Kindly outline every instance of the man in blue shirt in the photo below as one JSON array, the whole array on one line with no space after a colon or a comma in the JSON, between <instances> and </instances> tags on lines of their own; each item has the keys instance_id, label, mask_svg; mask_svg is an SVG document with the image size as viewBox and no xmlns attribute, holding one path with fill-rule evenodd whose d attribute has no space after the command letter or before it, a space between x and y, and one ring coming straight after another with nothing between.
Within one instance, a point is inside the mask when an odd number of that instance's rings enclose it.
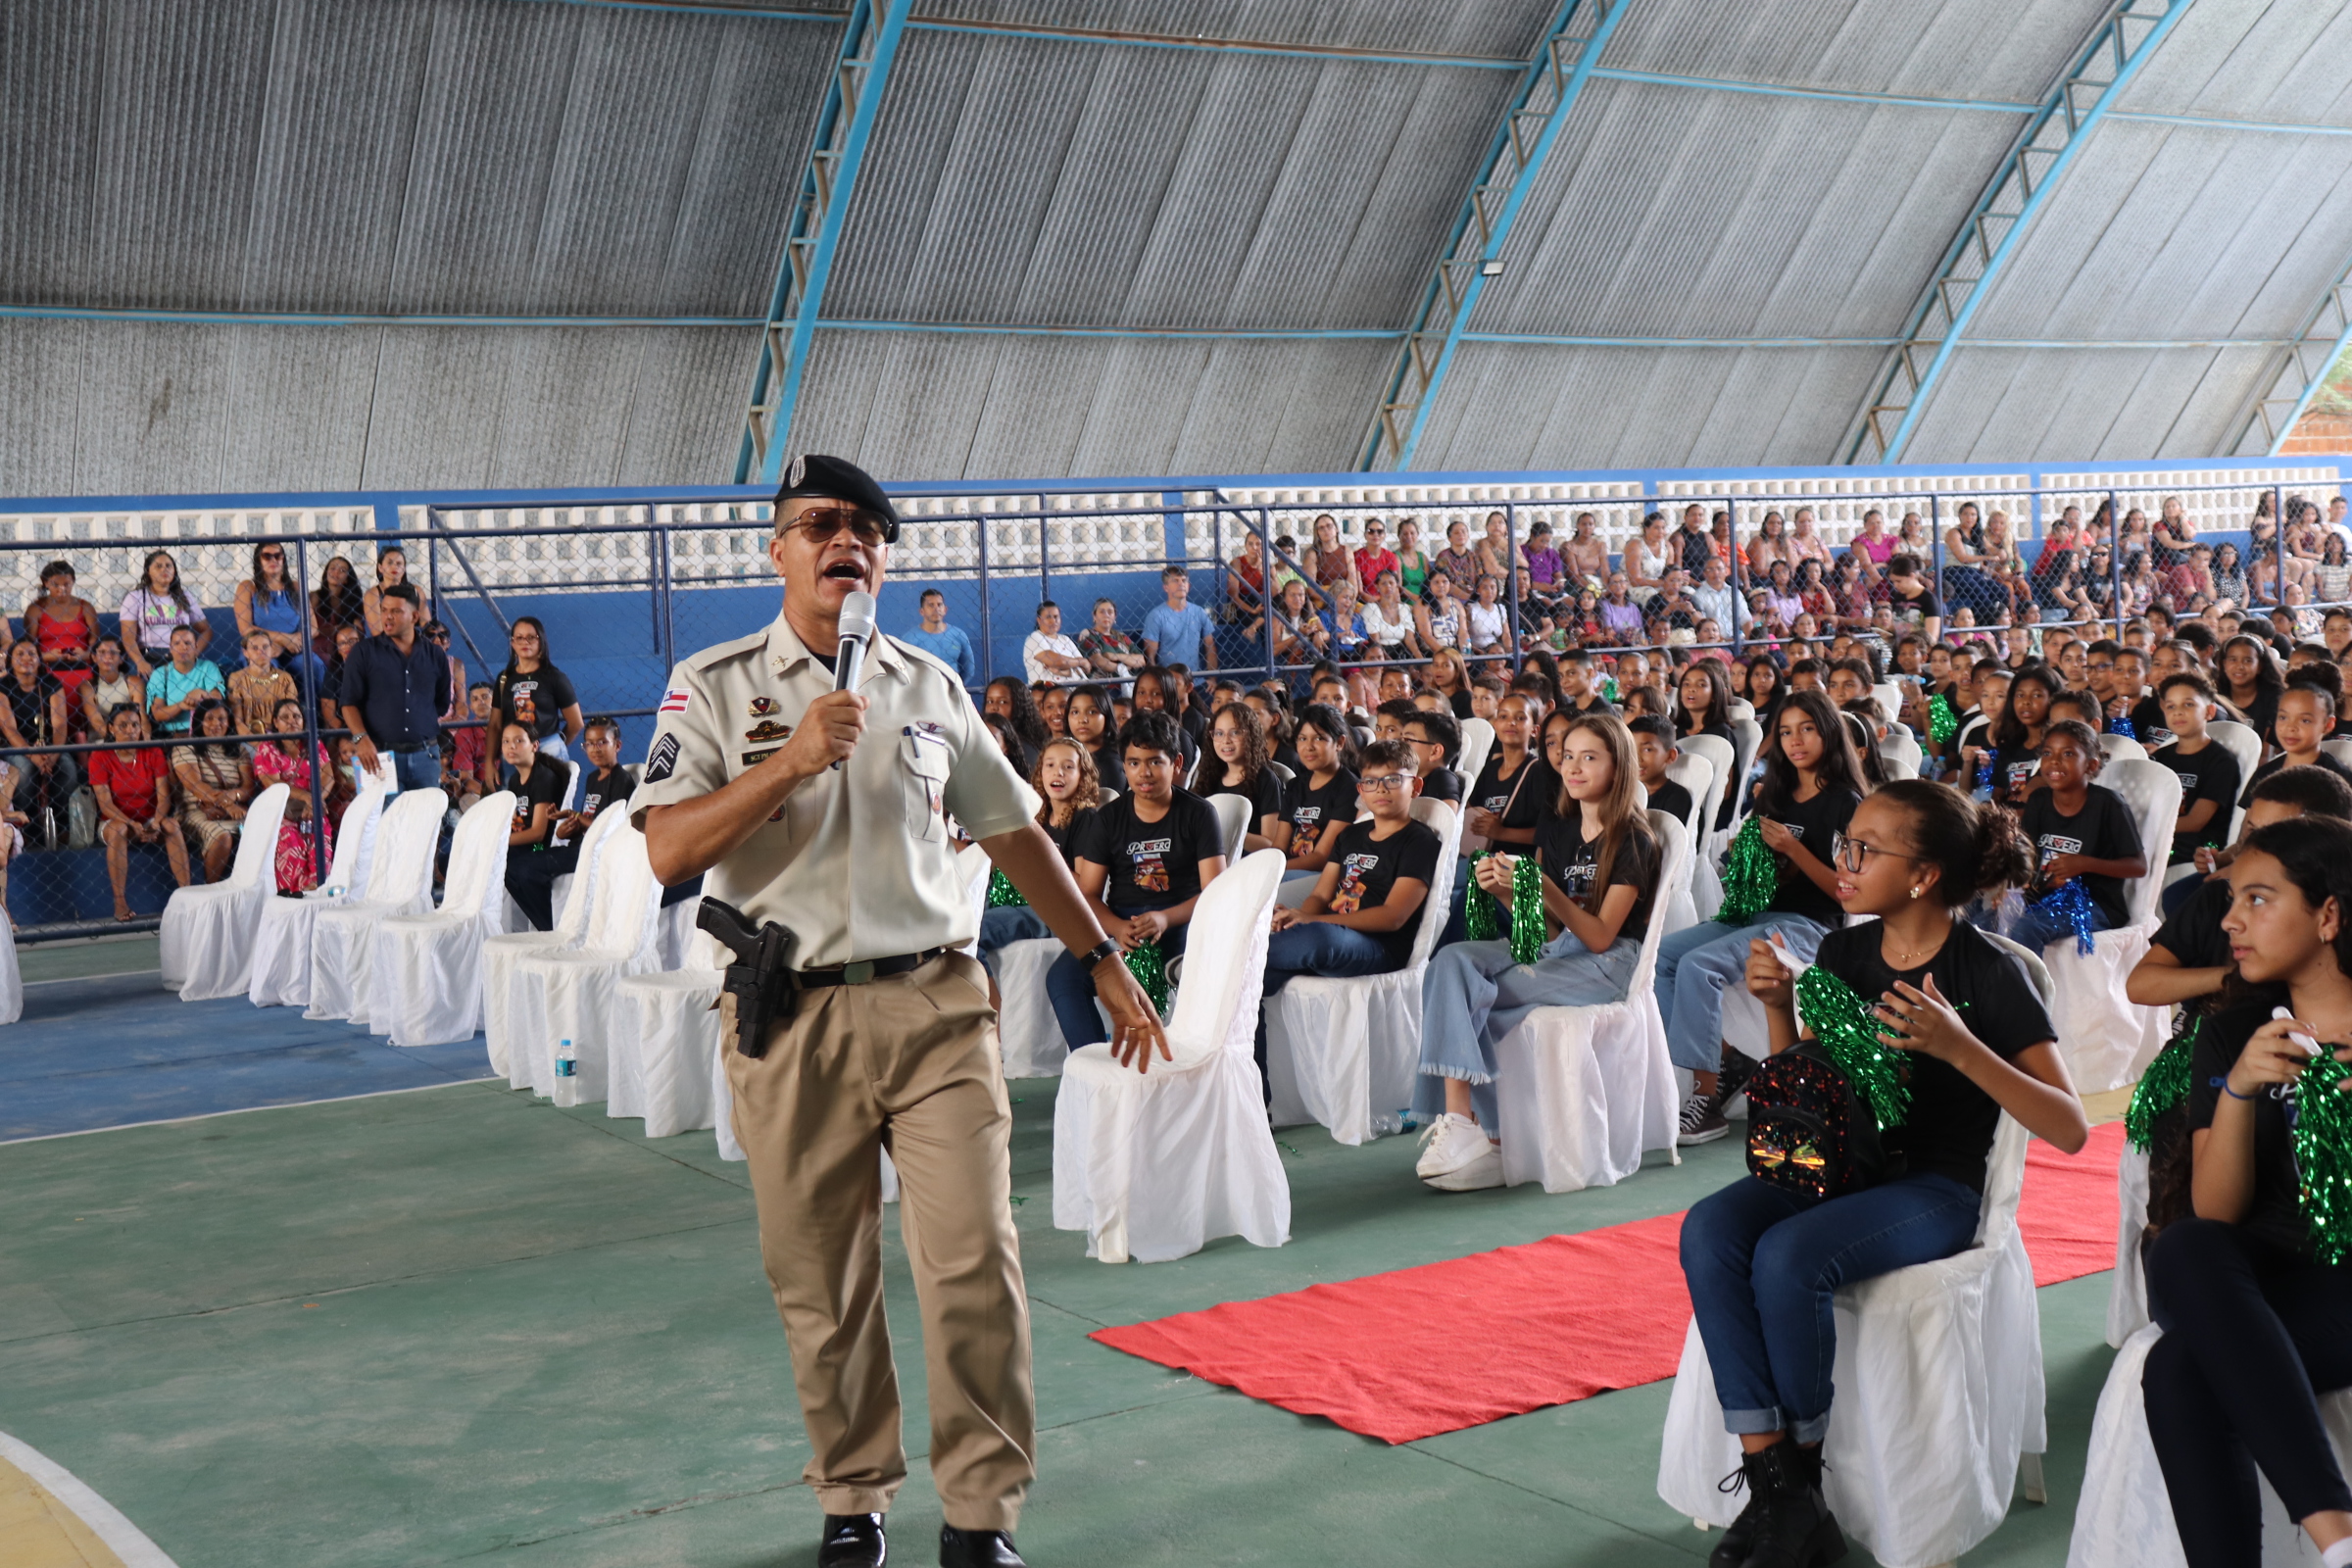
<instances>
[{"instance_id":1,"label":"man in blue shirt","mask_svg":"<svg viewBox=\"0 0 2352 1568\"><path fill-rule=\"evenodd\" d=\"M382 590L383 632L355 644L344 662L335 694L346 728L352 732L363 770L373 773L379 766L379 753L391 756L398 790L436 788L440 782L439 720L453 701L450 659L417 632L420 596L413 585L400 581Z\"/></svg>"},{"instance_id":2,"label":"man in blue shirt","mask_svg":"<svg viewBox=\"0 0 2352 1568\"><path fill-rule=\"evenodd\" d=\"M902 640L939 659L956 670L962 684L969 688L976 684L980 674L977 656L966 634L960 629L947 625L944 595L936 588L921 593L918 603L921 621L919 628L900 635Z\"/></svg>"},{"instance_id":3,"label":"man in blue shirt","mask_svg":"<svg viewBox=\"0 0 2352 1568\"><path fill-rule=\"evenodd\" d=\"M1167 602L1152 610L1145 617L1141 634L1152 664L1187 663L1198 651L1203 668L1217 668L1217 656L1206 611L1186 604L1190 581L1184 567L1171 565L1162 570L1162 583Z\"/></svg>"}]
</instances>

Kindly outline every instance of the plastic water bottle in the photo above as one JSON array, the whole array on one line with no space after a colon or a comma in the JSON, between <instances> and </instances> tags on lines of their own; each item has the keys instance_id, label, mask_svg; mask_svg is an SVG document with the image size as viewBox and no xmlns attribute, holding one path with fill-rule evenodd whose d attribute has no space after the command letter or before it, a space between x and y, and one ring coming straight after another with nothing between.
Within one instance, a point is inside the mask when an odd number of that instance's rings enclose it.
<instances>
[{"instance_id":1,"label":"plastic water bottle","mask_svg":"<svg viewBox=\"0 0 2352 1568\"><path fill-rule=\"evenodd\" d=\"M572 1041L566 1037L560 1042L555 1062L556 1075L560 1078L576 1078L577 1064L576 1053Z\"/></svg>"}]
</instances>

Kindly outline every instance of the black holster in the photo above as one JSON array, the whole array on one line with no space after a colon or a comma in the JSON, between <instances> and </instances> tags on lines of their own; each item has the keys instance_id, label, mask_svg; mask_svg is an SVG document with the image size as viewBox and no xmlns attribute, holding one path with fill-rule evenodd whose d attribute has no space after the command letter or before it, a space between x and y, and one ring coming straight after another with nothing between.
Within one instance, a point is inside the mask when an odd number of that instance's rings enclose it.
<instances>
[{"instance_id":1,"label":"black holster","mask_svg":"<svg viewBox=\"0 0 2352 1568\"><path fill-rule=\"evenodd\" d=\"M705 895L699 909L697 925L728 948L737 960L725 969L722 991L735 999L736 1051L754 1060L765 1054L769 1028L791 1019L800 986L787 961L794 934L773 920L754 930L740 909Z\"/></svg>"}]
</instances>

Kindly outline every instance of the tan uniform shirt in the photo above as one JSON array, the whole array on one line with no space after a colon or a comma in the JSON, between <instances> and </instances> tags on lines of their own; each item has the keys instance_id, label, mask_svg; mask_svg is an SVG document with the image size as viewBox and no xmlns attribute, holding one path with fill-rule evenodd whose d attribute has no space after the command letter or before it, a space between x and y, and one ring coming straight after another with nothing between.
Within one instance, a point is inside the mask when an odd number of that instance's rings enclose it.
<instances>
[{"instance_id":1,"label":"tan uniform shirt","mask_svg":"<svg viewBox=\"0 0 2352 1568\"><path fill-rule=\"evenodd\" d=\"M821 967L966 944L977 937L978 911L967 882L957 871L945 818L949 813L976 840L1017 829L1033 820L1038 801L1005 759L953 670L927 654L878 634L865 658L858 690L870 701L859 748L843 766L803 782L770 819L706 875L706 892L741 909L754 925L772 918L797 935L789 959L794 968ZM833 670L809 653L781 615L764 631L703 651L677 664L669 678L641 783L629 799L632 821L642 830L647 808L697 800L742 775L782 745L810 702L834 689Z\"/></svg>"}]
</instances>

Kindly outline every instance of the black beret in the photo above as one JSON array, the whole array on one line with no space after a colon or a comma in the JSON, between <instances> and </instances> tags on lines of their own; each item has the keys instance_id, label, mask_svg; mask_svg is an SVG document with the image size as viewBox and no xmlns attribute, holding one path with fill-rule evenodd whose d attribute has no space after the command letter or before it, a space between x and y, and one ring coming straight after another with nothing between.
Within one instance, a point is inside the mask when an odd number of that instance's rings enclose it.
<instances>
[{"instance_id":1,"label":"black beret","mask_svg":"<svg viewBox=\"0 0 2352 1568\"><path fill-rule=\"evenodd\" d=\"M841 501L882 516L887 521L886 538L895 543L900 517L888 497L871 475L846 459L810 453L790 460L774 501L779 513L787 501L797 498L823 498Z\"/></svg>"}]
</instances>

